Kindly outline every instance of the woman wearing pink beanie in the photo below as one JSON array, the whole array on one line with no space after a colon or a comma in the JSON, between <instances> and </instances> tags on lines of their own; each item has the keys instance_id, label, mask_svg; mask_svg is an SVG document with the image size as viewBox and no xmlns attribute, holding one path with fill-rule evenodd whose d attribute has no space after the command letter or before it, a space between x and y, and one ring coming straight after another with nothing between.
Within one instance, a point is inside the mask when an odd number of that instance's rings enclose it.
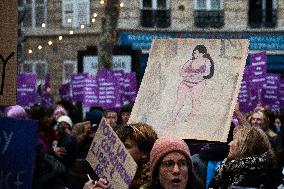
<instances>
[{"instance_id":1,"label":"woman wearing pink beanie","mask_svg":"<svg viewBox=\"0 0 284 189\"><path fill-rule=\"evenodd\" d=\"M166 138L159 138L155 143L150 154L150 164L151 182L144 188L151 189L196 189L203 188L200 181L197 178L193 171L193 166L191 158L190 151L186 143L182 139Z\"/></svg>"}]
</instances>

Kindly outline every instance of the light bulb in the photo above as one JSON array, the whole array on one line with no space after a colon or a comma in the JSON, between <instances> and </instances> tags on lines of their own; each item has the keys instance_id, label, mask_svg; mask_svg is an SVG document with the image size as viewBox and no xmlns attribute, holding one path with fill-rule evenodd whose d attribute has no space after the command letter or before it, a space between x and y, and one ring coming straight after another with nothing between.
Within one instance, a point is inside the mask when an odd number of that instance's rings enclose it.
<instances>
[{"instance_id":1,"label":"light bulb","mask_svg":"<svg viewBox=\"0 0 284 189\"><path fill-rule=\"evenodd\" d=\"M73 35L74 31L73 33L73 30L70 30L69 33L71 35Z\"/></svg>"},{"instance_id":2,"label":"light bulb","mask_svg":"<svg viewBox=\"0 0 284 189\"><path fill-rule=\"evenodd\" d=\"M52 46L51 45L53 44L52 41L48 41L48 45Z\"/></svg>"},{"instance_id":3,"label":"light bulb","mask_svg":"<svg viewBox=\"0 0 284 189\"><path fill-rule=\"evenodd\" d=\"M58 39L61 40L64 38L61 36L59 36Z\"/></svg>"},{"instance_id":4,"label":"light bulb","mask_svg":"<svg viewBox=\"0 0 284 189\"><path fill-rule=\"evenodd\" d=\"M28 53L31 54L32 52L31 48L30 50L29 48Z\"/></svg>"},{"instance_id":5,"label":"light bulb","mask_svg":"<svg viewBox=\"0 0 284 189\"><path fill-rule=\"evenodd\" d=\"M42 48L42 46L40 45L38 45L38 49L41 50Z\"/></svg>"}]
</instances>

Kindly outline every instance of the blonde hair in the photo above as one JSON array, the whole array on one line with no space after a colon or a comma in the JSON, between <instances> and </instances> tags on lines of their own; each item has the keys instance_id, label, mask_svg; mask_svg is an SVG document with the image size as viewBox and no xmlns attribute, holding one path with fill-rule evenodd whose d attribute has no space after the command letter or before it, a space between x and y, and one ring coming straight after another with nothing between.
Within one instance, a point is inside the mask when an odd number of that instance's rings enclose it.
<instances>
[{"instance_id":1,"label":"blonde hair","mask_svg":"<svg viewBox=\"0 0 284 189\"><path fill-rule=\"evenodd\" d=\"M264 123L263 124L264 128L261 129L265 129L268 128L269 123L269 119L267 115L264 111L257 109L255 110L248 116L248 121L250 125L251 123L253 114L262 114Z\"/></svg>"},{"instance_id":2,"label":"blonde hair","mask_svg":"<svg viewBox=\"0 0 284 189\"><path fill-rule=\"evenodd\" d=\"M234 140L236 140L236 152L234 153L234 157L230 157L233 159L240 159L251 156L258 156L268 151L268 155L272 157L273 156L274 156L270 142L267 136L264 131L259 128L249 127L244 127L237 130L234 136Z\"/></svg>"},{"instance_id":3,"label":"blonde hair","mask_svg":"<svg viewBox=\"0 0 284 189\"><path fill-rule=\"evenodd\" d=\"M151 149L158 137L154 129L149 125L145 123L136 123L134 124L129 124L120 128L117 132L118 136L121 140L123 143L128 138L135 141L137 144L139 149L147 153L148 154L150 154Z\"/></svg>"}]
</instances>

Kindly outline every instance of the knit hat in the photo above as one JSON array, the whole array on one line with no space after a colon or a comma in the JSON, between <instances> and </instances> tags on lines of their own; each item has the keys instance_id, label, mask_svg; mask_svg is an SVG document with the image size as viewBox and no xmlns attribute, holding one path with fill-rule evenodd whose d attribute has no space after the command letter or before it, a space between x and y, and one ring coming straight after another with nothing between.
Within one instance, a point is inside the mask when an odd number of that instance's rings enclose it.
<instances>
[{"instance_id":1,"label":"knit hat","mask_svg":"<svg viewBox=\"0 0 284 189\"><path fill-rule=\"evenodd\" d=\"M19 119L27 119L27 114L24 108L18 105L14 105L16 106L9 106L4 110L4 114L7 118L8 117Z\"/></svg>"},{"instance_id":2,"label":"knit hat","mask_svg":"<svg viewBox=\"0 0 284 189\"><path fill-rule=\"evenodd\" d=\"M179 152L183 154L189 162L193 162L191 160L191 156L190 151L187 145L182 139L172 138L159 138L161 139L157 139L153 146L152 150L150 154L150 170L152 178L153 176L154 171L157 166L158 161L162 159L163 157L172 152Z\"/></svg>"},{"instance_id":3,"label":"knit hat","mask_svg":"<svg viewBox=\"0 0 284 189\"><path fill-rule=\"evenodd\" d=\"M67 115L67 112L63 107L59 106L54 110L53 115L54 118L56 114L61 113L64 115Z\"/></svg>"},{"instance_id":4,"label":"knit hat","mask_svg":"<svg viewBox=\"0 0 284 189\"><path fill-rule=\"evenodd\" d=\"M71 128L73 125L72 121L69 116L63 115L59 117L57 121L59 123L64 122L70 125Z\"/></svg>"},{"instance_id":5,"label":"knit hat","mask_svg":"<svg viewBox=\"0 0 284 189\"><path fill-rule=\"evenodd\" d=\"M92 125L94 124L99 125L103 116L103 112L100 110L96 109L91 111L90 111L86 113L85 121L90 121Z\"/></svg>"}]
</instances>

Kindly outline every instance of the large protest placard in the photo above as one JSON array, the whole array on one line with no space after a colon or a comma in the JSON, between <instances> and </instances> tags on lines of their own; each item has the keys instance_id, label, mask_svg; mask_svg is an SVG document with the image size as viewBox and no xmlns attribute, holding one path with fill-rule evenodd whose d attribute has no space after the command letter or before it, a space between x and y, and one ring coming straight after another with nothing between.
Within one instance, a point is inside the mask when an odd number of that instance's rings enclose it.
<instances>
[{"instance_id":1,"label":"large protest placard","mask_svg":"<svg viewBox=\"0 0 284 189\"><path fill-rule=\"evenodd\" d=\"M35 157L36 149L36 137L37 127L35 122L28 120L17 120L9 118L0 118L0 189L10 189L14 188L25 189L32 189L32 178L34 166Z\"/></svg>"},{"instance_id":2,"label":"large protest placard","mask_svg":"<svg viewBox=\"0 0 284 189\"><path fill-rule=\"evenodd\" d=\"M157 132L159 136L173 136L188 139L193 139L225 142L227 137L234 109L239 91L247 56L249 41L244 39L232 39L228 40L220 39L156 39L152 44L146 70L128 123L144 122L153 126Z\"/></svg>"},{"instance_id":3,"label":"large protest placard","mask_svg":"<svg viewBox=\"0 0 284 189\"><path fill-rule=\"evenodd\" d=\"M0 42L1 40L0 47L0 72L1 76L0 83L0 105L16 105L16 85L17 63L17 49L18 27L18 0L2 0L0 4Z\"/></svg>"},{"instance_id":4,"label":"large protest placard","mask_svg":"<svg viewBox=\"0 0 284 189\"><path fill-rule=\"evenodd\" d=\"M108 124L107 124L105 119L102 119L90 148L89 152L86 159L90 164L94 170L97 175L101 178L105 178L109 181L108 188L111 189L125 189L129 187L133 179L136 172L137 166L134 160L131 156L127 151L127 150L116 134Z\"/></svg>"}]
</instances>

